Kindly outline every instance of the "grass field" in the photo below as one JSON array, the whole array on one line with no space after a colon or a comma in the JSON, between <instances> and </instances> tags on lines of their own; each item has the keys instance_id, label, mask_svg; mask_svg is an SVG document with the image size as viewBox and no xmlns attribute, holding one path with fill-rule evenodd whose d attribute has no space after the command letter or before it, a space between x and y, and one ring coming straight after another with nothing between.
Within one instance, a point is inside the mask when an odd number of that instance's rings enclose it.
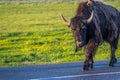
<instances>
[{"instance_id":1,"label":"grass field","mask_svg":"<svg viewBox=\"0 0 120 80\"><path fill-rule=\"evenodd\" d=\"M2 3L0 5L0 67L8 67L25 65L42 64L60 63L67 62L75 62L82 61L84 60L84 56L83 49L81 49L75 56L74 53L74 47L75 49L74 39L72 34L69 28L66 27L62 22L60 17L60 13L61 13L65 14L63 15L68 18L68 20L75 15L75 13L78 3L76 2L66 2L60 3L62 2L58 2L54 3L18 3L11 3L13 4L7 3L8 4ZM95 59L96 60L107 60L109 59L110 47L107 43L105 43L101 46L100 46L96 54ZM120 7L118 1L106 1L105 3L113 6L120 10ZM120 44L119 42L119 47L116 53L118 59L119 57L120 59Z\"/></svg>"}]
</instances>

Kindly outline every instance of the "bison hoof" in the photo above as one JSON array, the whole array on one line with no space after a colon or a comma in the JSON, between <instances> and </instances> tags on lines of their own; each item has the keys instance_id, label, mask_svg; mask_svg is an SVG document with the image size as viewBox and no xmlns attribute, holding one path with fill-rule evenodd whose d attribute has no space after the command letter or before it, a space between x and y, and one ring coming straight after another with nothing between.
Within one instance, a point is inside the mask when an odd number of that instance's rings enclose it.
<instances>
[{"instance_id":1,"label":"bison hoof","mask_svg":"<svg viewBox=\"0 0 120 80\"><path fill-rule=\"evenodd\" d=\"M110 67L114 67L114 64L117 63L117 59L115 57L114 59L110 61L109 66Z\"/></svg>"},{"instance_id":2,"label":"bison hoof","mask_svg":"<svg viewBox=\"0 0 120 80\"><path fill-rule=\"evenodd\" d=\"M117 63L117 59L115 57L114 62L114 64Z\"/></svg>"},{"instance_id":3,"label":"bison hoof","mask_svg":"<svg viewBox=\"0 0 120 80\"><path fill-rule=\"evenodd\" d=\"M84 65L83 69L84 71L88 71L89 69L89 67L85 65Z\"/></svg>"},{"instance_id":4,"label":"bison hoof","mask_svg":"<svg viewBox=\"0 0 120 80\"><path fill-rule=\"evenodd\" d=\"M93 64L91 64L90 67L90 69L93 69Z\"/></svg>"},{"instance_id":5,"label":"bison hoof","mask_svg":"<svg viewBox=\"0 0 120 80\"><path fill-rule=\"evenodd\" d=\"M83 69L84 71L88 71L90 68L90 70L93 69L93 64L92 64L88 66L84 65Z\"/></svg>"},{"instance_id":6,"label":"bison hoof","mask_svg":"<svg viewBox=\"0 0 120 80\"><path fill-rule=\"evenodd\" d=\"M83 71L89 71L89 68L83 68Z\"/></svg>"},{"instance_id":7,"label":"bison hoof","mask_svg":"<svg viewBox=\"0 0 120 80\"><path fill-rule=\"evenodd\" d=\"M114 64L109 64L109 67L114 67Z\"/></svg>"}]
</instances>

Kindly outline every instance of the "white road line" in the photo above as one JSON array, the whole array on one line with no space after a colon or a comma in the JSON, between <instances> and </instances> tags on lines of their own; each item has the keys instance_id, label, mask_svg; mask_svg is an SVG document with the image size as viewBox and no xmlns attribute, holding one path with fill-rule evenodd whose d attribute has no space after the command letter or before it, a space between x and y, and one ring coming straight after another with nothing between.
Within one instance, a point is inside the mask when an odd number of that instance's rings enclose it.
<instances>
[{"instance_id":1,"label":"white road line","mask_svg":"<svg viewBox=\"0 0 120 80\"><path fill-rule=\"evenodd\" d=\"M60 79L71 78L80 77L93 76L98 76L105 75L116 74L120 74L120 72L108 72L106 73L101 73L89 74L76 75L63 76L53 77L44 78L34 79L28 79L31 80L44 80L51 79L49 80L54 79Z\"/></svg>"}]
</instances>

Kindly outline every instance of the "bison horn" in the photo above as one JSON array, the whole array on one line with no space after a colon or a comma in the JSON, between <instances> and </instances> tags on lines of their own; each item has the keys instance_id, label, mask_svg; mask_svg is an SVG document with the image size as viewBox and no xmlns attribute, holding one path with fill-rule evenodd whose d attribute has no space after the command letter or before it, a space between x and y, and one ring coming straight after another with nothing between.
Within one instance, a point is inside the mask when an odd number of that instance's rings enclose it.
<instances>
[{"instance_id":1,"label":"bison horn","mask_svg":"<svg viewBox=\"0 0 120 80\"><path fill-rule=\"evenodd\" d=\"M92 21L93 17L94 11L92 11L91 16L87 19L87 23L90 23Z\"/></svg>"},{"instance_id":2,"label":"bison horn","mask_svg":"<svg viewBox=\"0 0 120 80\"><path fill-rule=\"evenodd\" d=\"M94 11L92 11L91 15L87 20L83 20L84 23L90 23L92 21L93 17Z\"/></svg>"},{"instance_id":3,"label":"bison horn","mask_svg":"<svg viewBox=\"0 0 120 80\"><path fill-rule=\"evenodd\" d=\"M65 25L70 26L70 22L67 21L61 13L61 17Z\"/></svg>"}]
</instances>

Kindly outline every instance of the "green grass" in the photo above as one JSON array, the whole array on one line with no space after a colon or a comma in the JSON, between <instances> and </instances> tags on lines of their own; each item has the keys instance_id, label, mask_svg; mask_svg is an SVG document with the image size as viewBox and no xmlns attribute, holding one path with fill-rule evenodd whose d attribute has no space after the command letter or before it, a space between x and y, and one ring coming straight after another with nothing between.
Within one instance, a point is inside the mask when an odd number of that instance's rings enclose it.
<instances>
[{"instance_id":1,"label":"green grass","mask_svg":"<svg viewBox=\"0 0 120 80\"><path fill-rule=\"evenodd\" d=\"M65 14L63 15L68 18L68 20L75 15L75 13L78 3L69 3L67 2L61 3L57 2L59 3L50 3L52 4L46 3L32 3L26 4L28 3L22 4L0 4L0 67L5 67L20 66L24 65L43 64L59 63L68 62L73 62L82 61L84 60L84 56L83 49L81 49L75 56L74 53L74 47L75 49L74 39L72 34L69 28L66 27L62 22L60 17L60 13L61 13ZM96 60L108 60L109 58L110 49L109 44L105 43L101 46L100 46L96 54L95 59ZM104 2L111 5L112 5L118 9L120 10L119 3L115 2ZM120 47L119 47L116 53L118 59L119 57L120 59Z\"/></svg>"}]
</instances>

